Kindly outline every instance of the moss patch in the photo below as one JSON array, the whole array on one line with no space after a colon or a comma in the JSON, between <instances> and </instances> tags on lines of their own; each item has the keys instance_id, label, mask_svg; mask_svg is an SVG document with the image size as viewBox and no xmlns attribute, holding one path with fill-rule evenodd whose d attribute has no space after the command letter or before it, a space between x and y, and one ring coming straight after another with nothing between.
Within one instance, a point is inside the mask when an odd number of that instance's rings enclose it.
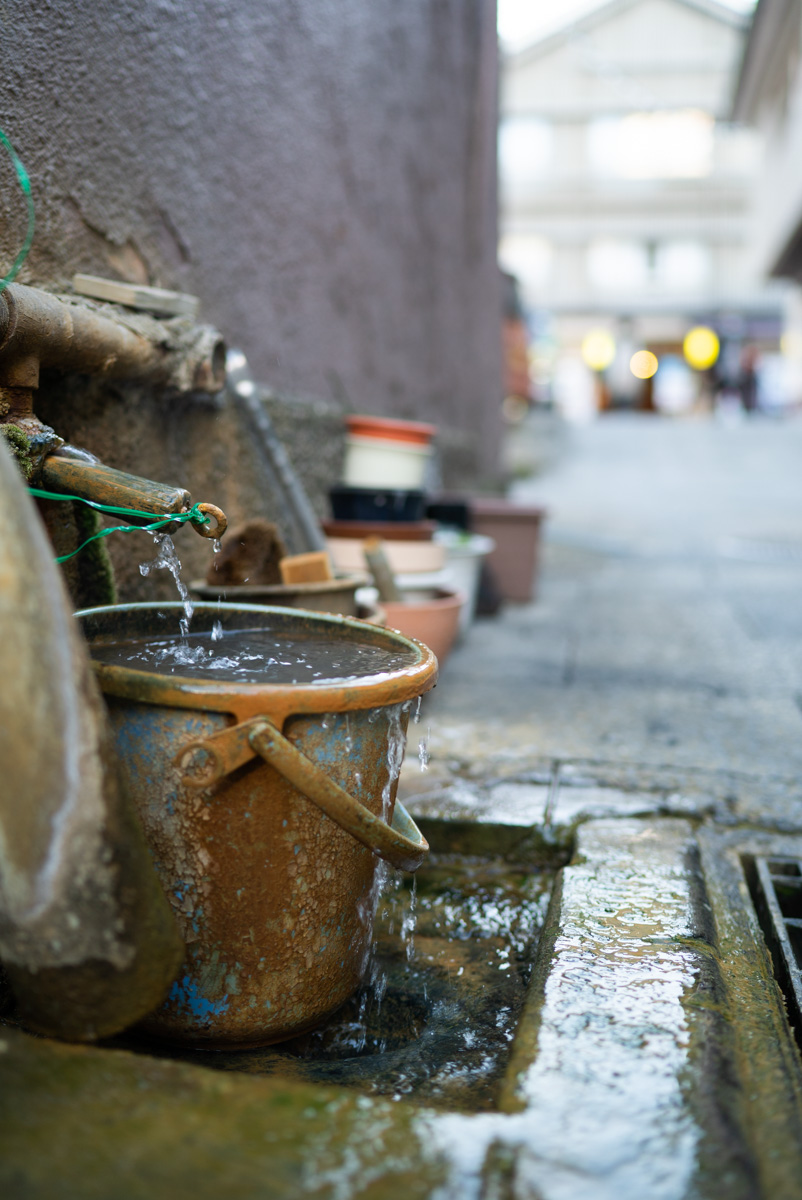
<instances>
[{"instance_id":1,"label":"moss patch","mask_svg":"<svg viewBox=\"0 0 802 1200\"><path fill-rule=\"evenodd\" d=\"M0 428L2 434L24 477L30 479L33 472L33 460L31 454L31 445L30 440L21 428L13 424L2 424Z\"/></svg>"},{"instance_id":2,"label":"moss patch","mask_svg":"<svg viewBox=\"0 0 802 1200\"><path fill-rule=\"evenodd\" d=\"M116 604L117 596L113 567L105 543L105 539L99 539L87 545L76 558L78 570L72 589L77 608ZM100 522L97 512L78 502L72 506L77 533L77 545L99 532Z\"/></svg>"}]
</instances>

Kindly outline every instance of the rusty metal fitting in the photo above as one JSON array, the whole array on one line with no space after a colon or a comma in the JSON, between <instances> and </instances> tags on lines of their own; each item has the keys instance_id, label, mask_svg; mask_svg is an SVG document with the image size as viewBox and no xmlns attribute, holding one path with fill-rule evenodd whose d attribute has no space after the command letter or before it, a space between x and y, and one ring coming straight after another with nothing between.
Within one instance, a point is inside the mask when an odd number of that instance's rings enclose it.
<instances>
[{"instance_id":1,"label":"rusty metal fitting","mask_svg":"<svg viewBox=\"0 0 802 1200\"><path fill-rule=\"evenodd\" d=\"M227 519L221 508L209 503L200 503L195 507L206 516L214 518L215 525L201 525L193 522L192 526L199 535L205 538L220 539L227 528Z\"/></svg>"}]
</instances>

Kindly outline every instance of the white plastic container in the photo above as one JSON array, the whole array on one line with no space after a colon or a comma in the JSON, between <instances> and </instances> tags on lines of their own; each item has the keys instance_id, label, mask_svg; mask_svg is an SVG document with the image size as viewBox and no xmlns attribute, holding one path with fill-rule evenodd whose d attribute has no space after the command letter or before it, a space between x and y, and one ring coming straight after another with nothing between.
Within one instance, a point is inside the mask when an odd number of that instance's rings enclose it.
<instances>
[{"instance_id":1,"label":"white plastic container","mask_svg":"<svg viewBox=\"0 0 802 1200\"><path fill-rule=\"evenodd\" d=\"M431 445L366 437L349 434L346 439L346 449L342 483L352 487L413 490L420 490L423 484L427 465L431 452Z\"/></svg>"},{"instance_id":2,"label":"white plastic container","mask_svg":"<svg viewBox=\"0 0 802 1200\"><path fill-rule=\"evenodd\" d=\"M482 559L495 549L495 541L487 536L448 529L436 531L433 540L445 550L445 569L453 586L465 595L466 601L460 613L459 628L459 636L464 635L473 620L476 604Z\"/></svg>"}]
</instances>

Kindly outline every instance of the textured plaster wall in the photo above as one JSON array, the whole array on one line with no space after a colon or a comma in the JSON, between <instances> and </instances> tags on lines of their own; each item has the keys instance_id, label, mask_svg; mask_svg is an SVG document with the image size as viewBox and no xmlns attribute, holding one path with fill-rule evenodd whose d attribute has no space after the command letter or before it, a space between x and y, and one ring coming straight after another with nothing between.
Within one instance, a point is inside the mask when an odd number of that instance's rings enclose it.
<instances>
[{"instance_id":1,"label":"textured plaster wall","mask_svg":"<svg viewBox=\"0 0 802 1200\"><path fill-rule=\"evenodd\" d=\"M353 409L429 418L475 440L484 469L495 466L501 384L498 281L495 259L495 5L493 0L153 0L57 4L43 0L4 0L0 8L0 119L31 174L38 218L36 240L21 281L64 286L77 269L188 290L202 298L202 316L245 350L259 379L280 392L336 401ZM0 164L0 267L11 260L23 232L22 204L7 163Z\"/></svg>"}]
</instances>

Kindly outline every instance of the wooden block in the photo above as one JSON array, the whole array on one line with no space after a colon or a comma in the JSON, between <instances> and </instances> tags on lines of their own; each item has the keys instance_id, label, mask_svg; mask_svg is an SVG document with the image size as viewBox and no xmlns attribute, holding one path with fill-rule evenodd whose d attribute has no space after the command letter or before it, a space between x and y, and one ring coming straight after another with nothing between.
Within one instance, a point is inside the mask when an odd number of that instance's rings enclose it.
<instances>
[{"instance_id":1,"label":"wooden block","mask_svg":"<svg viewBox=\"0 0 802 1200\"><path fill-rule=\"evenodd\" d=\"M379 593L379 598L384 601L401 601L403 598L398 588L391 568L384 550L382 540L377 537L371 537L364 540L363 545L363 550L366 561Z\"/></svg>"},{"instance_id":2,"label":"wooden block","mask_svg":"<svg viewBox=\"0 0 802 1200\"><path fill-rule=\"evenodd\" d=\"M322 581L329 580L334 578L331 561L329 555L326 551L315 551L283 558L279 564L283 584L291 584Z\"/></svg>"},{"instance_id":3,"label":"wooden block","mask_svg":"<svg viewBox=\"0 0 802 1200\"><path fill-rule=\"evenodd\" d=\"M79 294L140 310L167 315L180 315L196 318L199 308L199 299L192 295L136 284L132 284L85 274L75 274L72 281L74 290Z\"/></svg>"}]
</instances>

